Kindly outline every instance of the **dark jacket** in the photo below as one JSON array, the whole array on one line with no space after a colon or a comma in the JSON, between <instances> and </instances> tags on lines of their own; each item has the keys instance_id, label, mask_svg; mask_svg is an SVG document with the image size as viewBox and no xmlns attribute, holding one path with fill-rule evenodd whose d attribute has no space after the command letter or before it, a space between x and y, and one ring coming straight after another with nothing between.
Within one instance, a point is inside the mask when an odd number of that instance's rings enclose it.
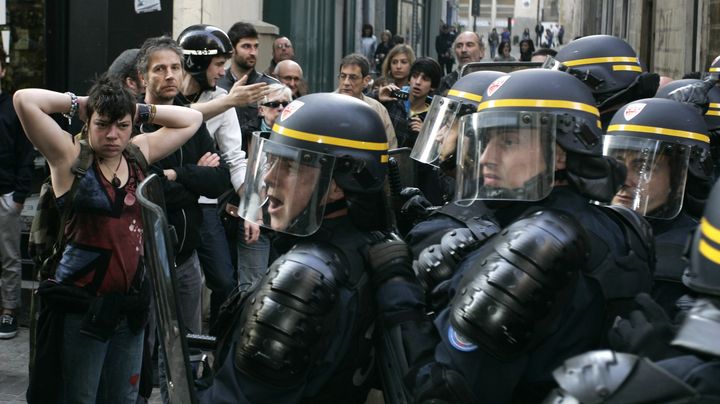
<instances>
[{"instance_id":1,"label":"dark jacket","mask_svg":"<svg viewBox=\"0 0 720 404\"><path fill-rule=\"evenodd\" d=\"M34 148L26 136L14 109L11 95L6 93L0 93L0 195L14 192L13 200L18 203L23 203L30 190L33 166Z\"/></svg>"},{"instance_id":2,"label":"dark jacket","mask_svg":"<svg viewBox=\"0 0 720 404\"><path fill-rule=\"evenodd\" d=\"M200 243L200 235L199 231L202 220L202 213L197 199L200 195L210 198L217 198L224 192L232 187L228 167L222 159L219 167L203 167L196 164L199 159L208 152L221 154L217 151L204 123L196 133L179 149L172 154L153 164L150 171L164 178L163 169L172 169L176 171L178 178L174 181L163 180L166 211L170 225L174 225L178 240L176 263L181 264L188 258ZM174 101L174 105L189 105L188 101L183 96L177 96ZM142 129L144 133L153 131L158 129L150 125L143 125Z\"/></svg>"},{"instance_id":3,"label":"dark jacket","mask_svg":"<svg viewBox=\"0 0 720 404\"><path fill-rule=\"evenodd\" d=\"M259 130L258 121L258 109L256 104L251 104L244 107L236 107L237 114L243 137L243 150L247 152L248 143L253 132ZM268 84L279 83L276 79L263 73L259 73L253 69L248 75L246 85L254 84L264 82ZM217 85L229 92L233 85L240 78L236 78L232 72L231 68L228 68L224 77L219 79Z\"/></svg>"}]
</instances>

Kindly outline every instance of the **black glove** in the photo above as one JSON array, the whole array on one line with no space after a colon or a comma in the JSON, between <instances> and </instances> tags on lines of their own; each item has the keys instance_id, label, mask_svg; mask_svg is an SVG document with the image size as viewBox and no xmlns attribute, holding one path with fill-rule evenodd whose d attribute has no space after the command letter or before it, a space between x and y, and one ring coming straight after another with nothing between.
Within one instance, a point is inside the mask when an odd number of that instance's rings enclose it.
<instances>
[{"instance_id":1,"label":"black glove","mask_svg":"<svg viewBox=\"0 0 720 404\"><path fill-rule=\"evenodd\" d=\"M371 283L376 287L395 277L402 277L413 281L415 277L412 267L412 255L407 245L403 240L395 239L388 239L372 245L367 249L367 256L371 269Z\"/></svg>"},{"instance_id":2,"label":"black glove","mask_svg":"<svg viewBox=\"0 0 720 404\"><path fill-rule=\"evenodd\" d=\"M400 196L406 201L401 208L401 214L410 215L416 218L426 219L432 212L430 208L434 206L424 195L420 189L412 187L406 187L401 191Z\"/></svg>"},{"instance_id":3,"label":"black glove","mask_svg":"<svg viewBox=\"0 0 720 404\"><path fill-rule=\"evenodd\" d=\"M647 293L642 293L636 296L635 301L640 309L631 311L628 319L619 318L613 326L608 335L609 343L614 350L631 353L648 358L654 361L660 360L680 355L680 353L669 345L676 333L676 330L670 319L663 309Z\"/></svg>"},{"instance_id":4,"label":"black glove","mask_svg":"<svg viewBox=\"0 0 720 404\"><path fill-rule=\"evenodd\" d=\"M718 81L718 77L715 75L709 75L703 82L690 84L679 88L669 93L667 98L683 103L688 104L699 109L702 115L706 113L709 107L709 103L708 94L709 90L713 88Z\"/></svg>"}]
</instances>

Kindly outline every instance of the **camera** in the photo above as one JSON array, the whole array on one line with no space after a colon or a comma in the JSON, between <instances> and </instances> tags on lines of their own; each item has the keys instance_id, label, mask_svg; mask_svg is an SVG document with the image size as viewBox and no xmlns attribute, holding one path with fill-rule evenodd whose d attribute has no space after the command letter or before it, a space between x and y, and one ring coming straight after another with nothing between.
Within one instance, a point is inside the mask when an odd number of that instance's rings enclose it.
<instances>
[{"instance_id":1,"label":"camera","mask_svg":"<svg viewBox=\"0 0 720 404\"><path fill-rule=\"evenodd\" d=\"M403 100L407 100L409 97L409 93L405 91L401 90L394 90L396 91L392 91L390 95L395 98L398 99Z\"/></svg>"}]
</instances>

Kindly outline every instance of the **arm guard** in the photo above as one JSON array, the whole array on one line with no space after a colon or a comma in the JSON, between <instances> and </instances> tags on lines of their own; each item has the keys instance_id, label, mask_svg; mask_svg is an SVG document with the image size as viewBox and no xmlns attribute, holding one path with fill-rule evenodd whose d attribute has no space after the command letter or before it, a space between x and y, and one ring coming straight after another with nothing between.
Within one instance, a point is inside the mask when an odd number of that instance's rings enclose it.
<instances>
[{"instance_id":1,"label":"arm guard","mask_svg":"<svg viewBox=\"0 0 720 404\"><path fill-rule=\"evenodd\" d=\"M509 357L521 352L542 336L541 323L547 322L565 288L583 265L589 250L588 237L584 230L574 218L557 211L546 210L537 212L512 224L497 236L485 254L474 256L458 287L458 291L451 302L450 323L458 335L482 347L488 352L498 357Z\"/></svg>"},{"instance_id":2,"label":"arm guard","mask_svg":"<svg viewBox=\"0 0 720 404\"><path fill-rule=\"evenodd\" d=\"M276 386L288 387L302 382L311 366L322 353L340 313L338 304L339 284L338 273L348 266L341 260L342 252L333 251L332 247L320 248L314 244L300 244L276 260L268 270L240 316L234 362L237 369L247 375Z\"/></svg>"},{"instance_id":3,"label":"arm guard","mask_svg":"<svg viewBox=\"0 0 720 404\"><path fill-rule=\"evenodd\" d=\"M424 249L419 255L418 260L413 263L413 268L420 283L427 292L431 291L442 282L451 278L459 262L470 252L476 249L499 231L499 227L492 221L486 219L483 232L474 231L469 228L462 228L450 230L442 238L439 244L432 245Z\"/></svg>"}]
</instances>

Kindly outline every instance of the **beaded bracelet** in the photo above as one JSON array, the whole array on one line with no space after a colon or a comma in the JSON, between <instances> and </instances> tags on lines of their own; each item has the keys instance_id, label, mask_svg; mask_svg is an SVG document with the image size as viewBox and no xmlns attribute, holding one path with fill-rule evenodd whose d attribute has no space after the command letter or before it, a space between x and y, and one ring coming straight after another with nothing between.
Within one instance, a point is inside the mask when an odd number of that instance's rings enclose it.
<instances>
[{"instance_id":1,"label":"beaded bracelet","mask_svg":"<svg viewBox=\"0 0 720 404\"><path fill-rule=\"evenodd\" d=\"M70 92L65 92L65 94L70 96L71 102L71 104L70 109L68 113L62 113L62 117L63 116L68 119L68 126L70 126L73 118L77 112L79 108L79 104L77 96L74 93Z\"/></svg>"}]
</instances>

